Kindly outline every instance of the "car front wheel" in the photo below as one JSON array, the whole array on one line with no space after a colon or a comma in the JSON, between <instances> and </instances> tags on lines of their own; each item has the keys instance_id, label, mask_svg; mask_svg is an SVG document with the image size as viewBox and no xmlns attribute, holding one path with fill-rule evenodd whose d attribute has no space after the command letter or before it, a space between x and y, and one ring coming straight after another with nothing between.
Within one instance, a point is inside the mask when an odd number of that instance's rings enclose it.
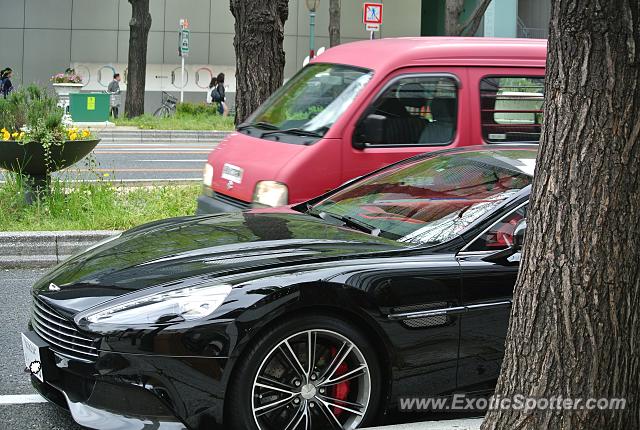
<instances>
[{"instance_id":1,"label":"car front wheel","mask_svg":"<svg viewBox=\"0 0 640 430\"><path fill-rule=\"evenodd\" d=\"M374 349L368 340L356 329L345 322L323 316L316 316L290 320L270 330L244 355L231 387L227 405L230 422L233 429L281 430L354 429L370 425L378 412L381 396L380 365Z\"/></svg>"}]
</instances>

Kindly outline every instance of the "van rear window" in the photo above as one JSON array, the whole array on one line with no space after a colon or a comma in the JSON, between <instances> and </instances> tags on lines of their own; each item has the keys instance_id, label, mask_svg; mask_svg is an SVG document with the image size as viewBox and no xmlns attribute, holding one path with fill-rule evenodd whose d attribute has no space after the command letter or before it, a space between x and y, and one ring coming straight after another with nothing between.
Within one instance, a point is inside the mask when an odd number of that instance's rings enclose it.
<instances>
[{"instance_id":1,"label":"van rear window","mask_svg":"<svg viewBox=\"0 0 640 430\"><path fill-rule=\"evenodd\" d=\"M480 88L481 104L481 116L482 134L487 143L521 142L538 143L540 138L543 117L544 77L523 77L509 76L507 77L488 77L481 80Z\"/></svg>"}]
</instances>

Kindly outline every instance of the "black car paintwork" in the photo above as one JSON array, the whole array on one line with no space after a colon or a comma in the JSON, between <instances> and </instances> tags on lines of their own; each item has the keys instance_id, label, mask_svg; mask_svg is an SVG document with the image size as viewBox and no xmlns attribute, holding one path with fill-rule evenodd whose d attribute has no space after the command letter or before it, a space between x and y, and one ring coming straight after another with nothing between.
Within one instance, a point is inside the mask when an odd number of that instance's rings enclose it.
<instances>
[{"instance_id":1,"label":"black car paintwork","mask_svg":"<svg viewBox=\"0 0 640 430\"><path fill-rule=\"evenodd\" d=\"M293 210L258 210L230 215L180 218L157 223L126 232L122 237L63 263L35 285L33 292L68 317L75 318L80 330L94 338L101 353L96 363L78 365L68 360L62 369L97 383L112 383L143 387L190 428L223 428L224 396L234 365L250 342L279 320L313 312L345 319L359 327L378 346L385 376L387 408L393 411L399 397L439 395L470 389L492 389L502 356L509 310L506 306L423 321L424 326L410 326L406 321L389 319L390 315L436 308L452 308L510 298L518 266L484 262L480 256L457 256L458 251L479 232L528 198L528 189L456 239L438 247L420 248L333 225ZM225 303L204 321L122 327L91 324L81 318L84 311L105 302L157 290L204 284L229 283L235 285ZM60 291L48 291L51 281L60 287Z\"/></svg>"}]
</instances>

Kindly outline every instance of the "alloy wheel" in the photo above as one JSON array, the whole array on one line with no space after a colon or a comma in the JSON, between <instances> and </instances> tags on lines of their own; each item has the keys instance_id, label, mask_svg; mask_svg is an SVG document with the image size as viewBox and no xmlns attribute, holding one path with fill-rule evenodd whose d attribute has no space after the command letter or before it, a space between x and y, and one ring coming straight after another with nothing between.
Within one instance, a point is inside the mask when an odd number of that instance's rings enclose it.
<instances>
[{"instance_id":1,"label":"alloy wheel","mask_svg":"<svg viewBox=\"0 0 640 430\"><path fill-rule=\"evenodd\" d=\"M273 348L262 362L253 383L252 402L253 417L259 430L285 430L356 429L361 422L367 410L371 394L371 380L368 366L365 357L353 342L341 334L327 330L318 329L299 332L283 340Z\"/></svg>"}]
</instances>

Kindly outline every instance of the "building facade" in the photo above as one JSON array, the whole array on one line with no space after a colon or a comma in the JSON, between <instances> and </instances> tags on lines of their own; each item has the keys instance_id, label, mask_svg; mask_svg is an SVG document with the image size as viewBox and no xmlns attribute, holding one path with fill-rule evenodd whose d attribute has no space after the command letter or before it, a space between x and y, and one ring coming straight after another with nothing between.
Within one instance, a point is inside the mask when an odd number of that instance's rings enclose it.
<instances>
[{"instance_id":1,"label":"building facade","mask_svg":"<svg viewBox=\"0 0 640 430\"><path fill-rule=\"evenodd\" d=\"M0 67L11 66L15 72L15 82L21 84L36 82L46 84L50 76L72 66L85 79L87 91L104 91L116 70L125 77L125 90L131 8L127 0L0 0ZM150 0L152 24L149 36L147 62L147 110L152 111L159 105L162 90L177 95L183 82L178 54L178 28L181 17L189 20L191 33L190 53L187 59L184 80L185 100L204 101L207 86L212 75L224 71L230 102L235 91L234 19L230 12L228 0ZM384 5L384 23L377 37L392 37L442 34L444 18L444 0L381 0ZM520 29L547 28L549 0L493 0L496 4L492 21L513 29L513 34L504 31L496 24L490 29L486 15L480 34L531 37L531 33ZM284 45L286 56L285 78L291 77L300 68L309 51L309 16L305 0L289 0L289 18L286 23ZM341 0L341 43L369 38L362 23L362 0ZM320 0L316 21L316 49L328 45L328 0ZM511 13L504 17L505 5L511 6ZM475 0L469 0L469 7L473 6Z\"/></svg>"}]
</instances>

